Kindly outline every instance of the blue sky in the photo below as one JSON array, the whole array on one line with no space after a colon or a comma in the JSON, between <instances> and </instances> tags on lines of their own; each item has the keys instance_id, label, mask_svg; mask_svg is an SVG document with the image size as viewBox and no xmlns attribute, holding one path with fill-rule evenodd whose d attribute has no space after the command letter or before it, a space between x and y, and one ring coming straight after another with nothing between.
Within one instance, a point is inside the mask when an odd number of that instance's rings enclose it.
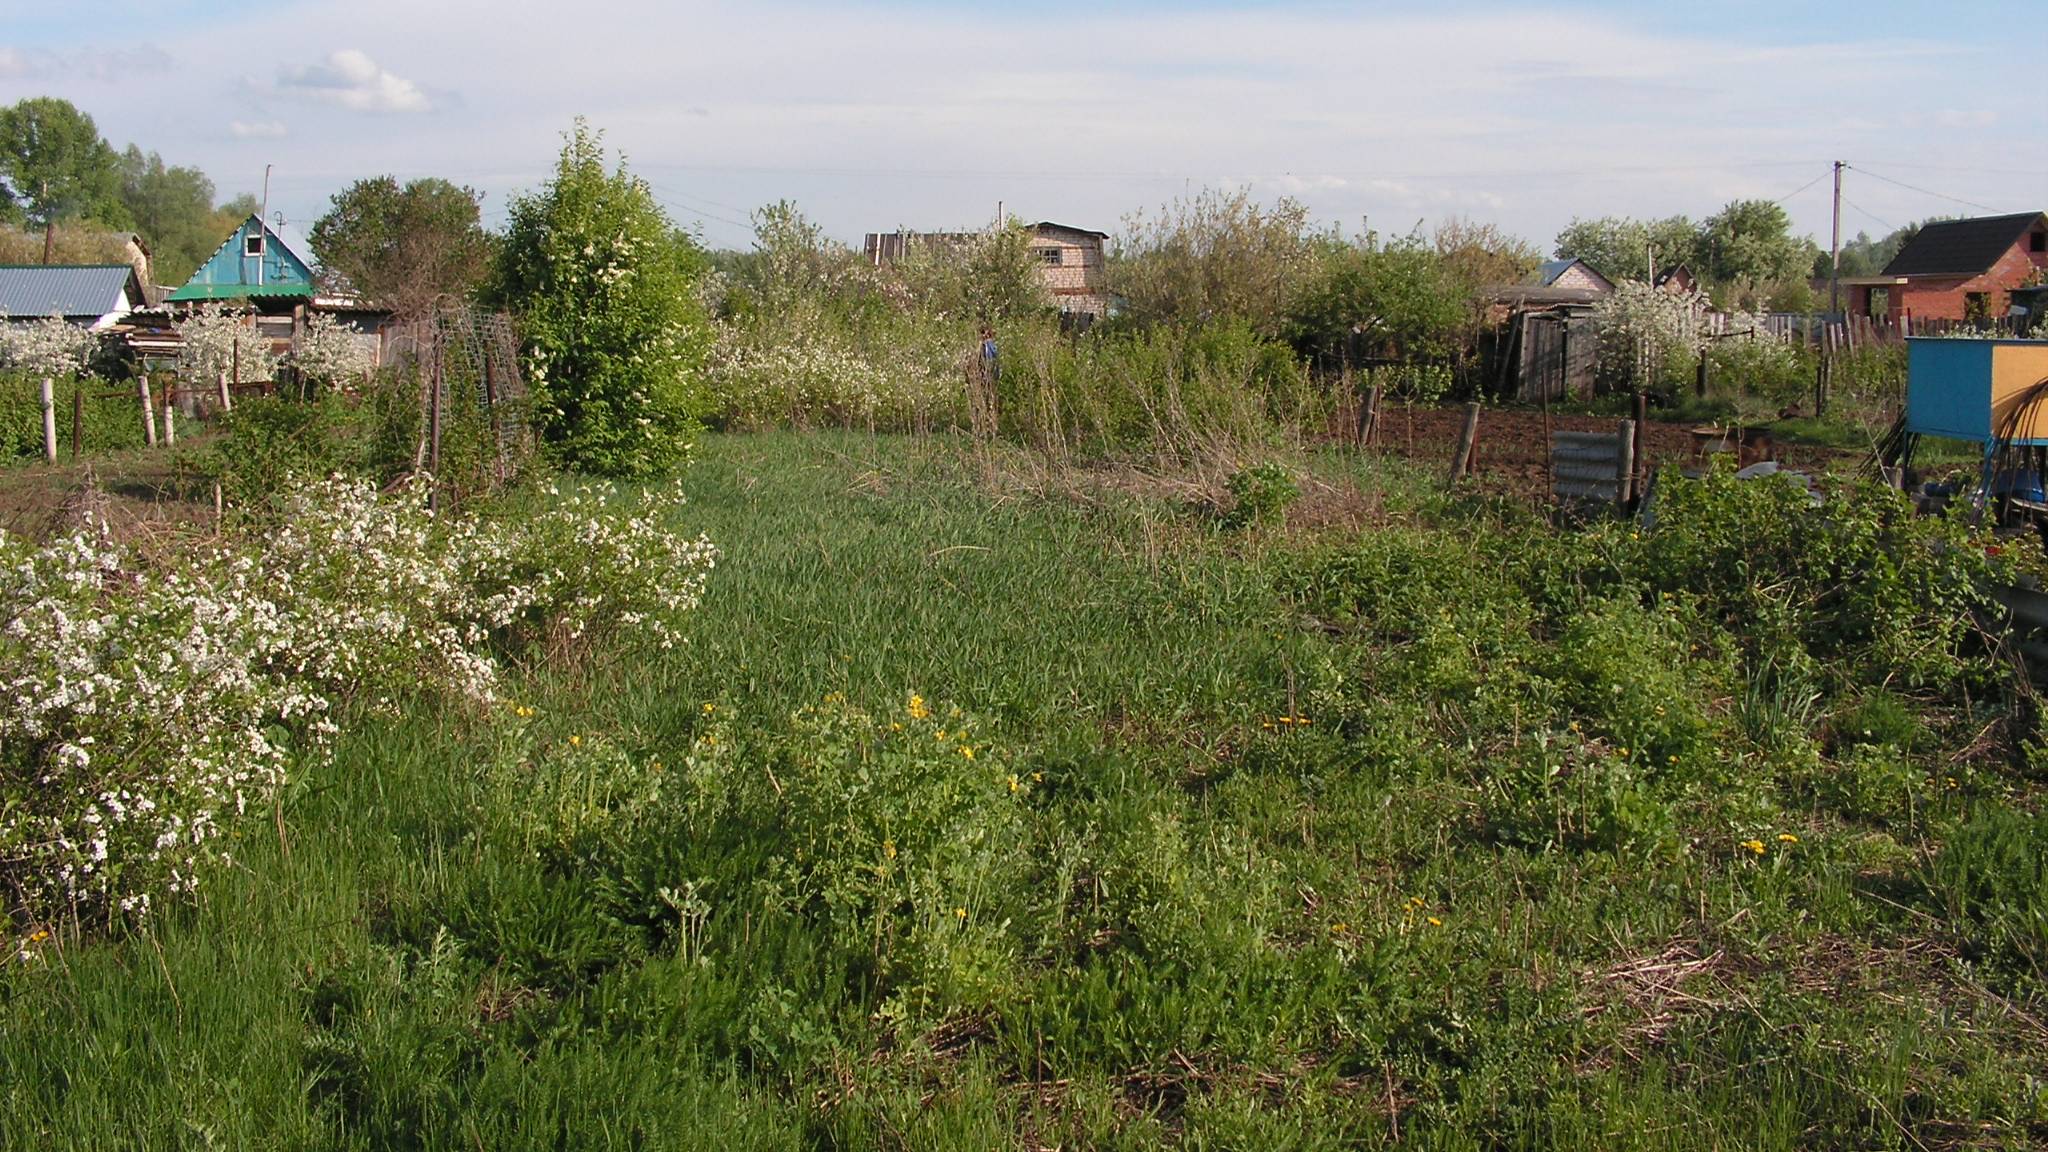
<instances>
[{"instance_id":1,"label":"blue sky","mask_svg":"<svg viewBox=\"0 0 2048 1152\"><path fill-rule=\"evenodd\" d=\"M270 163L272 208L308 222L349 179L380 174L445 176L485 191L487 219L501 219L506 195L541 181L573 116L588 115L680 218L717 245L744 245L749 207L787 197L848 241L869 229L967 226L1007 211L1114 230L1126 214L1206 185L1245 185L1263 199L1290 194L1339 227L1397 232L1455 215L1495 222L1544 246L1574 216L1708 214L1733 197L1783 198L1799 229L1826 237L1828 161L1849 160L1844 232L1873 231L1930 215L2048 208L2048 104L2028 94L2036 8L2017 4L1926 4L1636 3L1369 5L1246 3L848 4L357 0L347 4L180 0L66 6L0 0L0 102L49 93L78 102L118 147L133 142L209 172L224 194L257 190Z\"/></svg>"}]
</instances>

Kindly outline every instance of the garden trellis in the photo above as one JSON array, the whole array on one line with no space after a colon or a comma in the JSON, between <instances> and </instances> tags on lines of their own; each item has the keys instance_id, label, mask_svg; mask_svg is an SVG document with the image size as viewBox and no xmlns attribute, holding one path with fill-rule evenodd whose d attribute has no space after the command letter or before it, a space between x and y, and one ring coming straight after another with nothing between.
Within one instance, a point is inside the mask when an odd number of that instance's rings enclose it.
<instances>
[{"instance_id":1,"label":"garden trellis","mask_svg":"<svg viewBox=\"0 0 2048 1152\"><path fill-rule=\"evenodd\" d=\"M402 325L394 334L390 347L400 363L409 362L417 371L420 389L421 429L414 455L414 470L439 476L443 469L444 443L452 427L473 422L490 459L488 483L497 487L514 478L533 454L534 442L526 419L527 385L520 367L518 339L509 314L447 303L428 316Z\"/></svg>"}]
</instances>

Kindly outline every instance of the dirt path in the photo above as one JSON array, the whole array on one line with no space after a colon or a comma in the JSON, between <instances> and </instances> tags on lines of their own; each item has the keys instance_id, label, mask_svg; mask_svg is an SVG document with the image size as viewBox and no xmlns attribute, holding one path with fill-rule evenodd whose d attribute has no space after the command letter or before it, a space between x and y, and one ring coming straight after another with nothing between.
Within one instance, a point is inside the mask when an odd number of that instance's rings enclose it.
<instances>
[{"instance_id":1,"label":"dirt path","mask_svg":"<svg viewBox=\"0 0 2048 1152\"><path fill-rule=\"evenodd\" d=\"M1542 500L1548 493L1547 456L1543 414L1535 409L1487 408L1481 413L1472 472L1482 485ZM1411 415L1398 406L1388 406L1381 444L1387 452L1448 469L1465 416L1464 407L1416 408ZM1646 453L1656 464L1693 461L1692 425L1650 419L1646 432ZM1789 467L1815 470L1855 463L1856 456L1827 448L1781 443L1777 457ZM1612 432L1617 418L1579 415L1552 415L1550 422L1552 430Z\"/></svg>"}]
</instances>

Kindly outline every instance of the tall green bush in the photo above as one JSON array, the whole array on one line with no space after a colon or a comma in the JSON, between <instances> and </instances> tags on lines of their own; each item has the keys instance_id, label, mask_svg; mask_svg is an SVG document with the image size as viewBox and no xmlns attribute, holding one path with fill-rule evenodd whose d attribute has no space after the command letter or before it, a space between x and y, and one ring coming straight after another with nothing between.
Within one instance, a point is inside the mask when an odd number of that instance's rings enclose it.
<instances>
[{"instance_id":1,"label":"tall green bush","mask_svg":"<svg viewBox=\"0 0 2048 1152\"><path fill-rule=\"evenodd\" d=\"M646 184L621 166L607 172L601 135L579 119L560 154L554 178L536 194L515 198L489 294L493 304L517 313L529 370L535 426L544 447L560 464L605 475L653 475L680 463L707 402L700 366L708 331L695 289L705 263L695 243L672 226Z\"/></svg>"}]
</instances>

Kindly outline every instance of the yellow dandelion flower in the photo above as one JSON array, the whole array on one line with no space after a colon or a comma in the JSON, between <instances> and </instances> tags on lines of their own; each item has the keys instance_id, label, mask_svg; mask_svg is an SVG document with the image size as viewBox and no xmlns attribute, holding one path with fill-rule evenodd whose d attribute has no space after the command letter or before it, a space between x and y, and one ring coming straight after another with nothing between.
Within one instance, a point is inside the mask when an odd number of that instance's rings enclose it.
<instances>
[{"instance_id":1,"label":"yellow dandelion flower","mask_svg":"<svg viewBox=\"0 0 2048 1152\"><path fill-rule=\"evenodd\" d=\"M890 731L899 733L903 731L903 726L901 722L892 722L889 726Z\"/></svg>"},{"instance_id":2,"label":"yellow dandelion flower","mask_svg":"<svg viewBox=\"0 0 2048 1152\"><path fill-rule=\"evenodd\" d=\"M1031 779L1035 782L1042 782L1044 778L1044 773L1041 771L1036 771L1031 774Z\"/></svg>"},{"instance_id":3,"label":"yellow dandelion flower","mask_svg":"<svg viewBox=\"0 0 2048 1152\"><path fill-rule=\"evenodd\" d=\"M32 942L40 942L49 938L50 934L47 930L39 929L28 938Z\"/></svg>"},{"instance_id":4,"label":"yellow dandelion flower","mask_svg":"<svg viewBox=\"0 0 2048 1152\"><path fill-rule=\"evenodd\" d=\"M1008 777L1008 785L1010 793L1015 793L1019 791L1021 786L1017 776L1013 774Z\"/></svg>"},{"instance_id":5,"label":"yellow dandelion flower","mask_svg":"<svg viewBox=\"0 0 2048 1152\"><path fill-rule=\"evenodd\" d=\"M943 742L947 739L948 733L943 729L937 731L936 736L936 740L939 742Z\"/></svg>"},{"instance_id":6,"label":"yellow dandelion flower","mask_svg":"<svg viewBox=\"0 0 2048 1152\"><path fill-rule=\"evenodd\" d=\"M1796 835L1788 833L1781 833L1777 838L1781 843L1794 844L1798 843L1799 839Z\"/></svg>"},{"instance_id":7,"label":"yellow dandelion flower","mask_svg":"<svg viewBox=\"0 0 2048 1152\"><path fill-rule=\"evenodd\" d=\"M1751 839L1741 842L1740 847L1748 850L1757 855L1763 855L1766 851L1766 847L1762 841L1757 839Z\"/></svg>"},{"instance_id":8,"label":"yellow dandelion flower","mask_svg":"<svg viewBox=\"0 0 2048 1152\"><path fill-rule=\"evenodd\" d=\"M706 715L712 715L715 711L715 706L712 702L707 702L702 705L702 712Z\"/></svg>"},{"instance_id":9,"label":"yellow dandelion flower","mask_svg":"<svg viewBox=\"0 0 2048 1152\"><path fill-rule=\"evenodd\" d=\"M971 746L963 745L960 748L961 755L966 759L970 761L974 759L974 750Z\"/></svg>"},{"instance_id":10,"label":"yellow dandelion flower","mask_svg":"<svg viewBox=\"0 0 2048 1152\"><path fill-rule=\"evenodd\" d=\"M571 735L568 742L573 746L580 746L582 742L582 739L580 735Z\"/></svg>"},{"instance_id":11,"label":"yellow dandelion flower","mask_svg":"<svg viewBox=\"0 0 2048 1152\"><path fill-rule=\"evenodd\" d=\"M956 919L964 921L967 914L965 907L957 907L954 911Z\"/></svg>"},{"instance_id":12,"label":"yellow dandelion flower","mask_svg":"<svg viewBox=\"0 0 2048 1152\"><path fill-rule=\"evenodd\" d=\"M913 694L909 699L906 711L913 719L923 720L929 717L929 710L922 696Z\"/></svg>"},{"instance_id":13,"label":"yellow dandelion flower","mask_svg":"<svg viewBox=\"0 0 2048 1152\"><path fill-rule=\"evenodd\" d=\"M1341 934L1348 931L1348 925L1343 922L1338 922L1331 925L1331 931L1335 934Z\"/></svg>"},{"instance_id":14,"label":"yellow dandelion flower","mask_svg":"<svg viewBox=\"0 0 2048 1152\"><path fill-rule=\"evenodd\" d=\"M897 848L892 839L884 840L883 851L886 858L893 859L897 856Z\"/></svg>"},{"instance_id":15,"label":"yellow dandelion flower","mask_svg":"<svg viewBox=\"0 0 2048 1152\"><path fill-rule=\"evenodd\" d=\"M1443 922L1440 918L1432 916L1427 918L1428 923L1433 926L1442 926Z\"/></svg>"}]
</instances>

